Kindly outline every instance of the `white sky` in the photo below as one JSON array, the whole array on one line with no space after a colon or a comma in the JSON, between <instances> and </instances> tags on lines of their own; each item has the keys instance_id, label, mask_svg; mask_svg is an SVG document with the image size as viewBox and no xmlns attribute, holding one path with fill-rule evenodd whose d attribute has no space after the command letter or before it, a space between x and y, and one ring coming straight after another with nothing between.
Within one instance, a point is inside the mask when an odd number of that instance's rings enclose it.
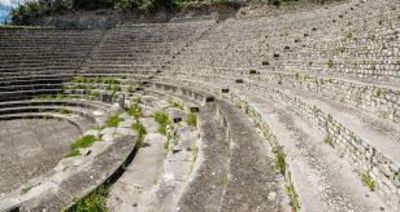
<instances>
[{"instance_id":1,"label":"white sky","mask_svg":"<svg viewBox=\"0 0 400 212\"><path fill-rule=\"evenodd\" d=\"M19 2L24 2L28 0L0 0L0 4L5 5L15 4Z\"/></svg>"}]
</instances>

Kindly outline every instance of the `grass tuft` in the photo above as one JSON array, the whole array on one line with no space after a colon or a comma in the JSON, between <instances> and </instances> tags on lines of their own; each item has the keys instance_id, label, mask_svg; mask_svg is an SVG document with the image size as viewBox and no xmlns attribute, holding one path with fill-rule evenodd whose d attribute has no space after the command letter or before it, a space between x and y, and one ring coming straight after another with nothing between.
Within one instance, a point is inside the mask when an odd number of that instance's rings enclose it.
<instances>
[{"instance_id":1,"label":"grass tuft","mask_svg":"<svg viewBox=\"0 0 400 212\"><path fill-rule=\"evenodd\" d=\"M330 59L326 61L325 64L327 68L332 68L334 64L332 60Z\"/></svg>"},{"instance_id":2,"label":"grass tuft","mask_svg":"<svg viewBox=\"0 0 400 212\"><path fill-rule=\"evenodd\" d=\"M26 186L28 187L24 187L21 192L21 195L28 193L34 186Z\"/></svg>"},{"instance_id":3,"label":"grass tuft","mask_svg":"<svg viewBox=\"0 0 400 212\"><path fill-rule=\"evenodd\" d=\"M72 150L68 153L64 155L64 159L65 158L73 157L81 155L79 149L75 149L73 150Z\"/></svg>"},{"instance_id":4,"label":"grass tuft","mask_svg":"<svg viewBox=\"0 0 400 212\"><path fill-rule=\"evenodd\" d=\"M370 175L368 171L364 171L361 175L362 180L363 184L367 187L372 191L376 190L375 189L375 182L371 176Z\"/></svg>"},{"instance_id":5,"label":"grass tuft","mask_svg":"<svg viewBox=\"0 0 400 212\"><path fill-rule=\"evenodd\" d=\"M106 186L101 186L84 198L76 202L74 206L73 206L66 211L71 212L89 212L93 211L98 212L103 212L108 211L106 204L108 195L109 195L109 188Z\"/></svg>"},{"instance_id":6,"label":"grass tuft","mask_svg":"<svg viewBox=\"0 0 400 212\"><path fill-rule=\"evenodd\" d=\"M334 144L332 139L329 135L327 136L326 136L323 142L326 144L330 145L333 149L334 148Z\"/></svg>"},{"instance_id":7,"label":"grass tuft","mask_svg":"<svg viewBox=\"0 0 400 212\"><path fill-rule=\"evenodd\" d=\"M71 144L71 148L72 152L71 153L79 149L80 148L85 148L90 146L98 139L95 136L91 135L85 135L87 136L83 136L78 139L73 143ZM76 155L76 152L75 153Z\"/></svg>"},{"instance_id":8,"label":"grass tuft","mask_svg":"<svg viewBox=\"0 0 400 212\"><path fill-rule=\"evenodd\" d=\"M196 126L197 124L197 118L196 114L195 114L191 112L190 111L187 115L186 119L186 123L190 126Z\"/></svg>"},{"instance_id":9,"label":"grass tuft","mask_svg":"<svg viewBox=\"0 0 400 212\"><path fill-rule=\"evenodd\" d=\"M293 184L288 184L290 185L285 185L285 190L287 194L288 195L290 200L289 204L291 207L293 211L299 211L300 209L300 204L298 200L298 196L296 192L295 191Z\"/></svg>"},{"instance_id":10,"label":"grass tuft","mask_svg":"<svg viewBox=\"0 0 400 212\"><path fill-rule=\"evenodd\" d=\"M278 147L274 149L275 161L275 168L283 175L285 175L286 169L286 164L285 159L286 155L284 153L282 147Z\"/></svg>"},{"instance_id":11,"label":"grass tuft","mask_svg":"<svg viewBox=\"0 0 400 212\"><path fill-rule=\"evenodd\" d=\"M158 112L156 112L153 116L155 120L159 125L158 132L163 135L166 135L167 133L167 127L170 122L168 115L160 111Z\"/></svg>"},{"instance_id":12,"label":"grass tuft","mask_svg":"<svg viewBox=\"0 0 400 212\"><path fill-rule=\"evenodd\" d=\"M116 115L113 115L109 117L108 118L105 123L105 127L107 128L108 127L118 127L119 123L123 120L119 117L119 114L114 114Z\"/></svg>"},{"instance_id":13,"label":"grass tuft","mask_svg":"<svg viewBox=\"0 0 400 212\"><path fill-rule=\"evenodd\" d=\"M128 113L130 116L136 118L134 119L138 119L141 115L142 111L140 107L136 102L135 104L134 104L128 109Z\"/></svg>"},{"instance_id":14,"label":"grass tuft","mask_svg":"<svg viewBox=\"0 0 400 212\"><path fill-rule=\"evenodd\" d=\"M134 129L137 133L138 136L136 141L139 145L140 147L140 145L143 141L144 137L147 133L147 132L144 125L140 122L138 121L132 125L132 129Z\"/></svg>"}]
</instances>

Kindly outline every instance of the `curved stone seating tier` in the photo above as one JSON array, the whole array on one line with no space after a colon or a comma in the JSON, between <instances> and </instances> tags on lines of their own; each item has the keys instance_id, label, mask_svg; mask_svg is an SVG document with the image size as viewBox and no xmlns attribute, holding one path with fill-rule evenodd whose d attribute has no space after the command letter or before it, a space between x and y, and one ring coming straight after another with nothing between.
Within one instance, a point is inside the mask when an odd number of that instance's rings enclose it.
<instances>
[{"instance_id":1,"label":"curved stone seating tier","mask_svg":"<svg viewBox=\"0 0 400 212\"><path fill-rule=\"evenodd\" d=\"M4 92L0 93L0 102L4 102L11 101L28 99L34 97L42 95L55 95L59 93L62 93L63 89L61 88L59 89L41 89L16 91L8 92Z\"/></svg>"},{"instance_id":2,"label":"curved stone seating tier","mask_svg":"<svg viewBox=\"0 0 400 212\"><path fill-rule=\"evenodd\" d=\"M282 182L277 176L275 171L270 170L271 166L267 165L271 161L267 161L255 165L256 157L268 158L266 154L266 144L257 137L257 133L249 128L248 121L245 117L226 103L215 100L211 101L211 96L201 91L196 91L190 88L178 87L169 84L157 83L151 83L146 86L145 91L160 95L172 96L186 100L196 101L204 107L200 108L199 118L201 118L201 132L202 144L199 157L201 157L197 165L198 170L194 171L191 182L186 188L184 193L178 203L178 207L184 211L191 211L205 207L210 210L230 210L241 205L247 205L243 210L250 210L253 208L261 208L264 210L279 210L283 207L282 194L279 187ZM235 201L235 193L242 191L249 189L246 193L251 195L244 198L240 198L240 201ZM254 158L244 155L242 148L246 148L250 151L254 153ZM254 183L254 177L259 177L257 181L261 184ZM265 202L272 194L274 197ZM210 176L209 172L211 169L213 174ZM234 126L242 129L230 128ZM211 121L214 124L208 125ZM226 182L221 184L221 180ZM208 203L204 207L204 202ZM253 171L258 174L250 173Z\"/></svg>"},{"instance_id":3,"label":"curved stone seating tier","mask_svg":"<svg viewBox=\"0 0 400 212\"><path fill-rule=\"evenodd\" d=\"M0 109L7 108L26 106L64 106L77 107L86 108L92 110L99 110L104 111L108 109L109 109L110 105L105 103L96 101L97 102L91 102L76 98L77 99L72 99L75 97L71 97L71 99L65 99L67 100L60 99L52 99L48 100L44 99L31 100L23 101L11 101L3 103L0 103ZM53 97L57 98L57 96Z\"/></svg>"},{"instance_id":4,"label":"curved stone seating tier","mask_svg":"<svg viewBox=\"0 0 400 212\"><path fill-rule=\"evenodd\" d=\"M85 110L82 108L63 106L26 106L22 107L15 107L11 108L3 109L0 110L0 118L5 117L3 116L8 117L7 115L14 114L19 115L17 114L24 113L50 113L48 112L57 113L62 113L81 116L89 120L93 125L98 123L97 122L98 118L103 116L104 112L99 111Z\"/></svg>"},{"instance_id":5,"label":"curved stone seating tier","mask_svg":"<svg viewBox=\"0 0 400 212\"><path fill-rule=\"evenodd\" d=\"M109 195L107 201L107 207L111 210L117 211L122 210L150 210L158 208L162 208L165 210L173 210L191 173L198 154L199 137L196 126L188 127L185 121L186 112L191 110L182 110L186 107L187 102L182 101L177 98L164 95L157 96L149 95L147 92L143 94L136 93L134 97L131 97L132 103L140 106L141 110L141 115L138 119L145 128L147 133L145 135L142 142L142 146L137 152L133 161L119 179L111 186ZM167 128L167 135L165 136L159 133L157 124L152 116L156 112L161 112L167 115L171 121ZM165 193L165 195L158 195L161 193ZM159 183L154 184L155 180Z\"/></svg>"},{"instance_id":6,"label":"curved stone seating tier","mask_svg":"<svg viewBox=\"0 0 400 212\"><path fill-rule=\"evenodd\" d=\"M66 121L73 125L78 129L80 134L93 127L94 125L92 120L83 117L79 115L79 116L68 114L61 114L57 112L36 112L32 113L27 113L9 114L0 116L0 121L19 120L39 120L37 119L49 120L53 119L62 121Z\"/></svg>"},{"instance_id":7,"label":"curved stone seating tier","mask_svg":"<svg viewBox=\"0 0 400 212\"><path fill-rule=\"evenodd\" d=\"M21 192L24 188L22 187L8 194L0 199L1 210L20 210L24 211L39 210L56 210L65 209L72 205L76 199L82 198L104 183L118 176L124 165L135 154L135 134L128 123L134 123L134 121L125 114L119 114L122 121L117 128L107 128L87 131L86 135L94 135L101 141L95 142L92 146L79 150L84 155L64 159L60 161L54 169L45 175L31 180L27 184L32 188L25 192ZM118 108L114 108L114 112L118 112Z\"/></svg>"},{"instance_id":8,"label":"curved stone seating tier","mask_svg":"<svg viewBox=\"0 0 400 212\"><path fill-rule=\"evenodd\" d=\"M285 210L289 202L293 210L314 211L398 211L400 207L399 183L400 99L399 75L400 47L399 43L400 9L398 0L350 0L345 2L262 17L242 18L237 17L217 22L211 19L177 23L120 25L108 30L0 29L0 121L12 121L30 119L61 119L87 130L95 121L103 122L109 112L109 104L87 100L101 100L125 105L127 99L146 99L138 104L145 116L138 118L151 133L143 138L145 143L153 139L160 143L143 149L142 155L115 184L118 191L125 195L121 186L132 175L141 180L140 173L152 173L151 179L161 179L158 185L148 185L139 199L126 200L131 210L197 211L206 209L212 211ZM133 151L134 145L121 137L121 142L96 142L101 151L82 156L61 161L52 174L46 175L42 184L36 184L24 195L20 190L0 200L0 205L5 209L40 210L43 205L48 210L64 209L72 204L74 197L81 198L104 182ZM157 134L150 114L158 110L164 111L172 120L178 120L190 112L198 112L200 136L199 151L189 156L184 148L166 155L156 155L158 163L150 162L156 167L165 167L153 172L140 167L150 150L159 152L164 136ZM272 157L284 157L279 173L275 170ZM176 172L182 158L196 161L185 165L180 174ZM361 181L371 180L375 191L370 193ZM109 159L113 164L105 163L105 176L96 167ZM184 131L185 125L173 124L179 132ZM88 170L76 163L92 164ZM111 203L119 196L118 192L111 195ZM97 119L96 111L104 112L101 119ZM72 171L65 173L60 170L72 166ZM100 161L93 160L94 154L105 159ZM168 101L174 102L176 108L168 107ZM287 195L279 188L284 183ZM124 153L120 156L116 148L122 148ZM135 165L144 172L135 173ZM52 176L61 179L52 184ZM170 175L178 178L171 180L164 177Z\"/></svg>"},{"instance_id":9,"label":"curved stone seating tier","mask_svg":"<svg viewBox=\"0 0 400 212\"><path fill-rule=\"evenodd\" d=\"M305 116L305 106L299 104L301 94L299 93L291 97L287 97L291 95L274 88L264 89L256 89L261 85L248 83L241 86L230 87L230 92L227 94L221 94L229 99L234 93L243 93L243 97L238 99L250 107L253 103L251 99L255 96L256 102L263 101L262 98L272 99L278 102L285 102L285 106L291 108L303 115L304 117L316 125L316 132L321 131L331 139L336 150L345 157L350 164L360 172L370 167L373 171L371 173L376 181L378 194L390 206L396 208L396 197L396 187L397 183L395 178L397 170L393 168L398 166L395 157L395 148L391 145L397 145L396 138L391 137L398 134L395 127L385 124L381 124L376 120L367 120L364 118L358 120L356 111L345 111L339 107L340 113L349 113L349 117L344 114L342 115L336 112L332 111L334 104L330 105L329 112L321 112L329 108L319 109L322 105L314 101L312 106L307 104L306 98L301 104L309 105ZM178 84L191 85L197 84L191 76L187 79L179 78L171 82ZM217 94L221 92L221 88L213 90L209 80L203 86L208 89ZM212 84L216 85L227 83L214 81ZM159 79L164 82L169 80L167 78ZM238 100L234 98L232 102L237 103ZM285 97L277 98L281 95L285 95ZM246 105L245 110L250 110ZM315 138L320 136L314 134ZM382 132L388 132L386 135ZM339 120L335 120L336 116ZM329 124L331 120L333 124Z\"/></svg>"},{"instance_id":10,"label":"curved stone seating tier","mask_svg":"<svg viewBox=\"0 0 400 212\"><path fill-rule=\"evenodd\" d=\"M53 76L46 76L48 75L42 76L33 76L31 75L30 77L26 76L22 77L14 77L12 74L11 77L3 77L3 75L0 79L0 86L1 88L5 88L9 86L22 86L32 84L59 84L65 81L71 77Z\"/></svg>"},{"instance_id":11,"label":"curved stone seating tier","mask_svg":"<svg viewBox=\"0 0 400 212\"><path fill-rule=\"evenodd\" d=\"M248 70L211 69L200 69L180 68L175 71L169 71L161 73L166 77L172 74L176 76L192 77L193 79L202 78L205 80L216 78L223 79L231 84L238 80L248 81L254 84L269 84L278 87L296 89L302 89L306 91L318 94L334 100L340 103L344 103L352 105L363 110L373 112L377 116L383 119L387 119L399 122L399 95L400 93L398 85L391 86L380 83L380 84L350 80L345 78L338 78L329 76L304 74L298 73L276 72L257 70Z\"/></svg>"},{"instance_id":12,"label":"curved stone seating tier","mask_svg":"<svg viewBox=\"0 0 400 212\"><path fill-rule=\"evenodd\" d=\"M100 102L90 102L77 99L76 100L70 99L72 100L41 100L6 102L0 103L0 120L32 119L53 119L66 120L78 128L82 133L90 128L98 126L107 118L108 111L110 110L110 105Z\"/></svg>"},{"instance_id":13,"label":"curved stone seating tier","mask_svg":"<svg viewBox=\"0 0 400 212\"><path fill-rule=\"evenodd\" d=\"M36 74L55 75L60 75L60 80L62 75L67 73L74 74L74 70L78 70L83 61L90 53L94 47L99 41L103 31L89 30L67 30L45 29L0 29L0 45L2 50L0 54L0 76L1 80L7 81L11 79L25 79L32 77ZM0 95L0 101L5 101L28 98L34 95L49 94L53 94L61 91L61 84L38 85L35 81L26 81L25 88L21 86L8 86L8 88L3 88Z\"/></svg>"},{"instance_id":14,"label":"curved stone seating tier","mask_svg":"<svg viewBox=\"0 0 400 212\"><path fill-rule=\"evenodd\" d=\"M43 90L56 89L60 89L62 85L60 84L52 84L47 83L43 84L37 84L23 85L5 86L1 86L0 89L0 93L4 94L9 93L16 91L16 92L26 90Z\"/></svg>"}]
</instances>

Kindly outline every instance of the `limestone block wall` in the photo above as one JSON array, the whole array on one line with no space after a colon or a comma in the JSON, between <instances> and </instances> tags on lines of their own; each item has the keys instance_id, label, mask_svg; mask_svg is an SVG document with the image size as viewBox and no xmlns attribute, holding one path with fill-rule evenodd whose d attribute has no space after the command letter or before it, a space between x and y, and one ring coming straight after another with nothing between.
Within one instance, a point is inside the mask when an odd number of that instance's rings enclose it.
<instances>
[{"instance_id":1,"label":"limestone block wall","mask_svg":"<svg viewBox=\"0 0 400 212\"><path fill-rule=\"evenodd\" d=\"M268 74L268 79L256 76L253 77L261 81L267 80L271 83L280 83L284 86L289 86L298 89L302 89L319 94L339 102L349 104L365 111L372 112L380 118L391 120L395 122L400 122L400 90L394 87L362 83L353 82L350 80L345 80L326 77L318 77L310 75L295 73L297 74L283 73L274 73L269 75Z\"/></svg>"},{"instance_id":2,"label":"limestone block wall","mask_svg":"<svg viewBox=\"0 0 400 212\"><path fill-rule=\"evenodd\" d=\"M364 171L368 171L368 172L376 182L376 191L389 206L396 210L399 210L400 192L400 166L377 149L368 144L368 141L364 140L337 121L329 114L326 114L315 106L307 103L299 98L290 96L278 89L273 89L272 91L268 91L272 97L278 100L283 104L289 105L302 115L313 121L319 128L321 132L327 136L331 141L335 149L339 154L348 159L350 163L360 174Z\"/></svg>"}]
</instances>

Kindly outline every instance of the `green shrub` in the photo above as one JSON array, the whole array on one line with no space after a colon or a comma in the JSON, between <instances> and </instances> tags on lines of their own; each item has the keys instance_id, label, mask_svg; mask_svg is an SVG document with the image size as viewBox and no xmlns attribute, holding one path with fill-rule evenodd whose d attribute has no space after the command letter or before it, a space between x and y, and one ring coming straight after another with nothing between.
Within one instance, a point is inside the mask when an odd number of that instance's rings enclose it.
<instances>
[{"instance_id":1,"label":"green shrub","mask_svg":"<svg viewBox=\"0 0 400 212\"><path fill-rule=\"evenodd\" d=\"M114 114L116 115L113 115L109 117L108 118L105 123L105 127L107 128L108 127L118 127L119 123L123 120L119 117L119 114Z\"/></svg>"},{"instance_id":2,"label":"green shrub","mask_svg":"<svg viewBox=\"0 0 400 212\"><path fill-rule=\"evenodd\" d=\"M160 111L158 112L157 112L153 115L155 120L159 125L158 132L161 134L165 135L167 134L166 129L168 125L170 122L168 115Z\"/></svg>"},{"instance_id":3,"label":"green shrub","mask_svg":"<svg viewBox=\"0 0 400 212\"><path fill-rule=\"evenodd\" d=\"M191 112L189 114L188 112L186 119L186 123L190 126L196 126L197 124L197 118L196 114L195 114Z\"/></svg>"}]
</instances>

